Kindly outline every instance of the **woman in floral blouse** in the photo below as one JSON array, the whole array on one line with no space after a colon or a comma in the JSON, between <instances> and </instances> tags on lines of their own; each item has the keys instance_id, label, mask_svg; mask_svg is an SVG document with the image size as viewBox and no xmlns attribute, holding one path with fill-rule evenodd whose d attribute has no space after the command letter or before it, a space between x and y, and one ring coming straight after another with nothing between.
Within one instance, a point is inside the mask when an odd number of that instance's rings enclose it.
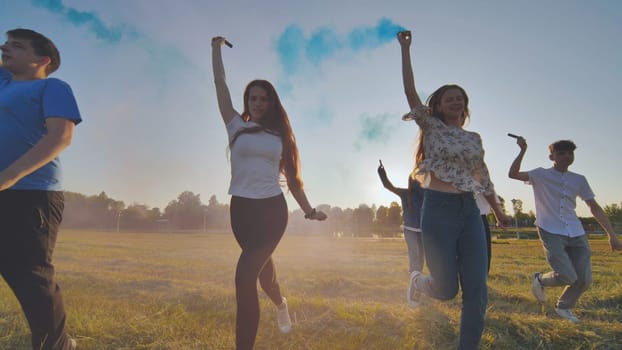
<instances>
[{"instance_id":1,"label":"woman in floral blouse","mask_svg":"<svg viewBox=\"0 0 622 350\"><path fill-rule=\"evenodd\" d=\"M479 345L484 326L484 320L487 302L487 252L484 228L474 195L482 192L492 208L500 225L504 225L510 222L495 199L494 189L484 159L484 152L480 135L462 128L469 115L467 94L459 85L443 85L428 98L427 105L422 104L415 87L410 55L411 34L407 31L398 33L398 40L401 46L403 84L411 112L404 116L403 120L415 120L420 128L419 143L417 151L415 172L425 189L423 202L421 224L426 259L430 275L415 272L411 275L410 296L416 301L422 292L436 299L449 300L457 296L459 285L462 290L462 311L458 349L476 349Z\"/></svg>"}]
</instances>

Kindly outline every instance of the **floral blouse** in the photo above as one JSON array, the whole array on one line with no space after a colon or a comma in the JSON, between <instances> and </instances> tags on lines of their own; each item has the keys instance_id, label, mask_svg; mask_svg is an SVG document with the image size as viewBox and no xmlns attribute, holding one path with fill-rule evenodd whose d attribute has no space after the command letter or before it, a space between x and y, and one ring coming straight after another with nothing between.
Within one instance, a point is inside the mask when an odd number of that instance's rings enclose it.
<instances>
[{"instance_id":1,"label":"floral blouse","mask_svg":"<svg viewBox=\"0 0 622 350\"><path fill-rule=\"evenodd\" d=\"M424 160L417 165L416 174L424 176L423 184L428 186L430 179L430 173L433 172L436 177L445 182L451 183L456 189L466 192L483 193L488 196L494 193L494 188L489 176L488 170L484 160L484 152L480 135L474 132L467 131L459 127L446 125L441 119L430 115L430 109L426 106L418 106L409 113L421 128L423 138Z\"/></svg>"}]
</instances>

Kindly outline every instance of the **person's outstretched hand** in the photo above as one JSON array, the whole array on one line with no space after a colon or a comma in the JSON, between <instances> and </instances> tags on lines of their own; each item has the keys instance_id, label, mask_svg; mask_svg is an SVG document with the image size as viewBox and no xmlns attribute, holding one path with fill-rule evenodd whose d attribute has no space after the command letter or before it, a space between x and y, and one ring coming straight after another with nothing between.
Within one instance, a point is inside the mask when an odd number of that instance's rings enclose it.
<instances>
[{"instance_id":1,"label":"person's outstretched hand","mask_svg":"<svg viewBox=\"0 0 622 350\"><path fill-rule=\"evenodd\" d=\"M324 212L320 211L316 211L313 213L314 214L308 217L312 220L323 221L327 219L327 215Z\"/></svg>"},{"instance_id":2,"label":"person's outstretched hand","mask_svg":"<svg viewBox=\"0 0 622 350\"><path fill-rule=\"evenodd\" d=\"M521 136L520 135L517 139L517 143L522 151L525 151L527 148L527 144L526 139Z\"/></svg>"},{"instance_id":3,"label":"person's outstretched hand","mask_svg":"<svg viewBox=\"0 0 622 350\"><path fill-rule=\"evenodd\" d=\"M614 236L609 238L609 243L612 251L622 251L622 242L619 241L615 235Z\"/></svg>"},{"instance_id":4,"label":"person's outstretched hand","mask_svg":"<svg viewBox=\"0 0 622 350\"><path fill-rule=\"evenodd\" d=\"M221 36L215 36L214 38L213 36L211 43L213 48L215 47L219 47L225 44L225 38Z\"/></svg>"},{"instance_id":5,"label":"person's outstretched hand","mask_svg":"<svg viewBox=\"0 0 622 350\"><path fill-rule=\"evenodd\" d=\"M411 31L405 30L406 31L401 31L397 33L397 38L399 43L403 46L408 46L410 45L412 40L412 36Z\"/></svg>"},{"instance_id":6,"label":"person's outstretched hand","mask_svg":"<svg viewBox=\"0 0 622 350\"><path fill-rule=\"evenodd\" d=\"M497 223L498 226L504 228L508 227L511 223L512 222L512 218L511 217L507 215L502 213L503 214L496 215Z\"/></svg>"},{"instance_id":7,"label":"person's outstretched hand","mask_svg":"<svg viewBox=\"0 0 622 350\"><path fill-rule=\"evenodd\" d=\"M386 178L387 176L386 171L381 162L377 169L377 171L380 177L382 178Z\"/></svg>"}]
</instances>

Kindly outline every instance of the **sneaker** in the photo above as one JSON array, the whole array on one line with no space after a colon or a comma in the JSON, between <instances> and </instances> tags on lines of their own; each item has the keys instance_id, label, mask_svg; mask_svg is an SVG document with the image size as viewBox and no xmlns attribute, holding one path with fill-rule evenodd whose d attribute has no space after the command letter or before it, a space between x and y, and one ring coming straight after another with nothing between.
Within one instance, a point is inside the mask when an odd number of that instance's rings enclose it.
<instances>
[{"instance_id":1,"label":"sneaker","mask_svg":"<svg viewBox=\"0 0 622 350\"><path fill-rule=\"evenodd\" d=\"M574 323L580 323L580 321L573 313L571 309L567 309L555 308L556 313L563 318L564 318Z\"/></svg>"},{"instance_id":2,"label":"sneaker","mask_svg":"<svg viewBox=\"0 0 622 350\"><path fill-rule=\"evenodd\" d=\"M420 292L417 288L416 283L416 279L422 274L418 271L413 271L410 276L409 284L407 292L407 302L408 306L414 309L419 306Z\"/></svg>"},{"instance_id":3,"label":"sneaker","mask_svg":"<svg viewBox=\"0 0 622 350\"><path fill-rule=\"evenodd\" d=\"M76 350L77 348L77 344L75 340L74 339L70 339L69 341L70 345L70 350Z\"/></svg>"},{"instance_id":4,"label":"sneaker","mask_svg":"<svg viewBox=\"0 0 622 350\"><path fill-rule=\"evenodd\" d=\"M532 293L539 302L544 303L546 302L546 297L544 289L539 279L541 272L537 272L533 274L531 290L532 290Z\"/></svg>"},{"instance_id":5,"label":"sneaker","mask_svg":"<svg viewBox=\"0 0 622 350\"><path fill-rule=\"evenodd\" d=\"M282 304L277 306L277 321L279 330L283 333L286 334L290 332L292 324L291 325L291 320L289 315L287 301L285 297L282 297Z\"/></svg>"}]
</instances>

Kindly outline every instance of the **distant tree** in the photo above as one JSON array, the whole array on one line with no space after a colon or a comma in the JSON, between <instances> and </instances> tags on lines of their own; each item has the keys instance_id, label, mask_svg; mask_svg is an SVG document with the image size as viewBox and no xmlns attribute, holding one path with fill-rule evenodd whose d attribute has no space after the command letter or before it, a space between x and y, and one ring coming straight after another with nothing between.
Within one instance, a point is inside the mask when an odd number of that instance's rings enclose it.
<instances>
[{"instance_id":1,"label":"distant tree","mask_svg":"<svg viewBox=\"0 0 622 350\"><path fill-rule=\"evenodd\" d=\"M122 213L122 217L120 219L122 223L121 228L125 230L155 230L158 228L158 224L157 220L160 219L160 214L159 209L155 208L156 210L151 209L146 205L134 203L126 208Z\"/></svg>"},{"instance_id":2,"label":"distant tree","mask_svg":"<svg viewBox=\"0 0 622 350\"><path fill-rule=\"evenodd\" d=\"M369 235L372 227L374 217L374 213L372 209L368 205L364 204L360 204L358 208L354 209L352 219L354 231L354 235L360 236Z\"/></svg>"},{"instance_id":3,"label":"distant tree","mask_svg":"<svg viewBox=\"0 0 622 350\"><path fill-rule=\"evenodd\" d=\"M177 199L170 202L165 209L164 215L169 221L172 227L185 230L190 229L198 229L202 228L204 217L204 207L201 202L200 198L200 194L195 194L190 191L184 191L179 195Z\"/></svg>"},{"instance_id":4,"label":"distant tree","mask_svg":"<svg viewBox=\"0 0 622 350\"><path fill-rule=\"evenodd\" d=\"M614 204L604 206L603 209L605 213L613 225L614 224L621 225L622 223L622 203L619 205L614 203Z\"/></svg>"},{"instance_id":5,"label":"distant tree","mask_svg":"<svg viewBox=\"0 0 622 350\"><path fill-rule=\"evenodd\" d=\"M505 207L506 201L502 196L501 196L497 194L499 200L500 206L504 214L507 214L506 205Z\"/></svg>"},{"instance_id":6,"label":"distant tree","mask_svg":"<svg viewBox=\"0 0 622 350\"><path fill-rule=\"evenodd\" d=\"M209 200L207 205L204 210L205 210L206 227L210 229L215 229L225 231L230 231L231 227L230 222L229 205L219 203L215 195L212 195Z\"/></svg>"},{"instance_id":7,"label":"distant tree","mask_svg":"<svg viewBox=\"0 0 622 350\"><path fill-rule=\"evenodd\" d=\"M526 219L525 226L529 226L530 227L535 226L535 221L536 219L535 214L534 212L530 210L528 214Z\"/></svg>"},{"instance_id":8,"label":"distant tree","mask_svg":"<svg viewBox=\"0 0 622 350\"><path fill-rule=\"evenodd\" d=\"M399 227L403 220L402 218L402 214L403 210L398 202L394 201L393 202L392 201L388 210L388 214L387 223L390 227L395 228Z\"/></svg>"},{"instance_id":9,"label":"distant tree","mask_svg":"<svg viewBox=\"0 0 622 350\"><path fill-rule=\"evenodd\" d=\"M328 232L332 234L342 234L346 232L348 223L346 216L343 209L339 207L331 207L330 211L326 212L328 214L328 218L327 222L328 226Z\"/></svg>"},{"instance_id":10,"label":"distant tree","mask_svg":"<svg viewBox=\"0 0 622 350\"><path fill-rule=\"evenodd\" d=\"M528 214L522 212L518 212L516 215L516 223L517 221L519 227L522 227L533 226L533 223L532 218L533 214L531 211L531 216ZM534 219L535 221L535 216Z\"/></svg>"},{"instance_id":11,"label":"distant tree","mask_svg":"<svg viewBox=\"0 0 622 350\"><path fill-rule=\"evenodd\" d=\"M376 212L374 226L374 232L384 235L393 235L399 231L399 227L402 221L402 209L398 202L392 201L389 208L383 205L379 206Z\"/></svg>"},{"instance_id":12,"label":"distant tree","mask_svg":"<svg viewBox=\"0 0 622 350\"><path fill-rule=\"evenodd\" d=\"M106 193L102 191L99 195L88 196L78 193L64 191L65 201L65 209L63 215L62 227L75 228L87 228L105 230L110 230L115 228L119 211L123 210L125 205L122 201L118 201L108 197Z\"/></svg>"},{"instance_id":13,"label":"distant tree","mask_svg":"<svg viewBox=\"0 0 622 350\"><path fill-rule=\"evenodd\" d=\"M512 199L511 201L512 203L513 211L516 215L516 213L521 213L523 209L523 204L522 200L518 199Z\"/></svg>"},{"instance_id":14,"label":"distant tree","mask_svg":"<svg viewBox=\"0 0 622 350\"><path fill-rule=\"evenodd\" d=\"M377 208L375 216L375 222L377 226L381 228L388 225L389 208L383 205L381 205Z\"/></svg>"}]
</instances>

